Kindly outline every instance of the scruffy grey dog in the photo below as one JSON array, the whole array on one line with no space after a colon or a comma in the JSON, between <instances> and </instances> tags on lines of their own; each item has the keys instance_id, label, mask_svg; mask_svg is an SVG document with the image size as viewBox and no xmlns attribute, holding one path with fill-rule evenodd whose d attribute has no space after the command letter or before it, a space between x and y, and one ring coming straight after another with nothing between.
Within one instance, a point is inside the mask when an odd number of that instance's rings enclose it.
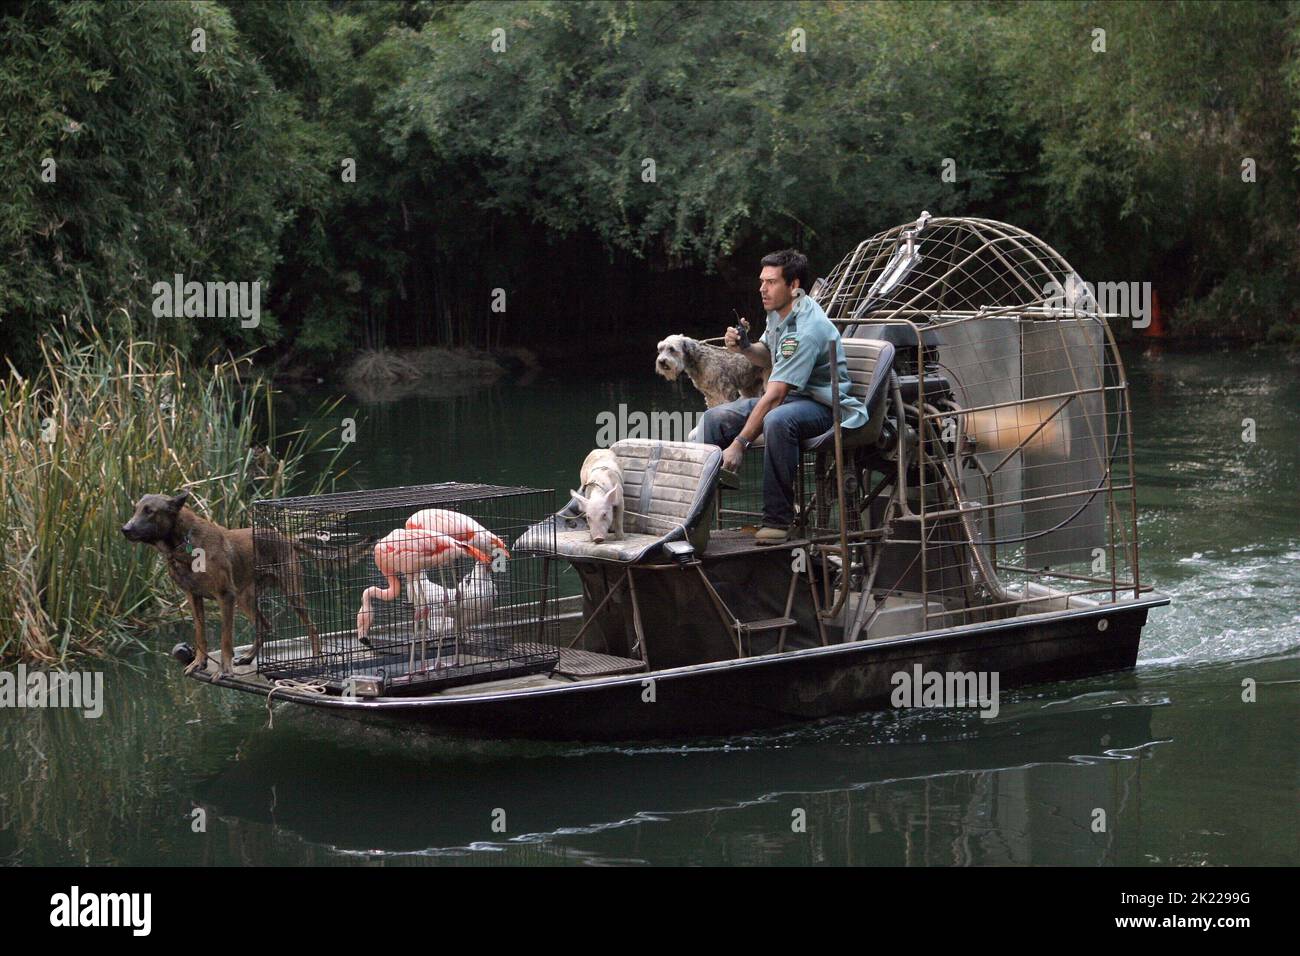
<instances>
[{"instance_id":1,"label":"scruffy grey dog","mask_svg":"<svg viewBox=\"0 0 1300 956\"><path fill-rule=\"evenodd\" d=\"M740 397L757 397L763 393L763 372L742 355L722 349L711 347L685 335L673 334L659 342L655 370L660 376L673 382L684 373L705 399L707 408L733 401Z\"/></svg>"}]
</instances>

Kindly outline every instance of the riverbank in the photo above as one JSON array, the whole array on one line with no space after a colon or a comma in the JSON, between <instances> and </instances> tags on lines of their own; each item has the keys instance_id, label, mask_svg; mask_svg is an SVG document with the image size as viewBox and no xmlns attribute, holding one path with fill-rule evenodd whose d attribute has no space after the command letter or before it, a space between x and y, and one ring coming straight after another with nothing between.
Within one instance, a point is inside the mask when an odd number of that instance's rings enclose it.
<instances>
[{"instance_id":1,"label":"riverbank","mask_svg":"<svg viewBox=\"0 0 1300 956\"><path fill-rule=\"evenodd\" d=\"M412 349L362 350L343 369L340 378L341 384L365 402L392 400L415 394L457 394L491 384L506 376L523 377L539 368L536 356L527 349L519 348L491 350L472 348L428 347Z\"/></svg>"},{"instance_id":2,"label":"riverbank","mask_svg":"<svg viewBox=\"0 0 1300 956\"><path fill-rule=\"evenodd\" d=\"M195 366L177 349L119 333L111 340L105 328L89 323L52 329L40 343L42 365L26 377L11 369L0 382L0 452L6 465L0 474L0 661L62 665L77 654L100 655L141 643L141 629L178 614L182 599L152 549L127 541L119 530L142 494L190 490L193 509L228 527L242 521L252 499L279 495L300 479L305 456L317 452L328 464L331 454L323 445L327 430L277 432L268 378L254 372L249 355ZM313 486L321 485L334 470L323 468Z\"/></svg>"}]
</instances>

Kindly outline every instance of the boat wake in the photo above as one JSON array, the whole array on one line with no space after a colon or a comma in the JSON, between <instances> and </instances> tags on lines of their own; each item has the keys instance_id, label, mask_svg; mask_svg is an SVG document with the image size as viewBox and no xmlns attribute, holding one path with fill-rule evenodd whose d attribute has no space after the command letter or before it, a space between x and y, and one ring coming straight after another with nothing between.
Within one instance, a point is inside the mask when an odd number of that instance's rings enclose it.
<instances>
[{"instance_id":1,"label":"boat wake","mask_svg":"<svg viewBox=\"0 0 1300 956\"><path fill-rule=\"evenodd\" d=\"M1241 546L1221 551L1198 551L1157 572L1152 584L1173 597L1172 605L1152 614L1143 632L1138 661L1139 667L1291 656L1300 650L1300 541Z\"/></svg>"}]
</instances>

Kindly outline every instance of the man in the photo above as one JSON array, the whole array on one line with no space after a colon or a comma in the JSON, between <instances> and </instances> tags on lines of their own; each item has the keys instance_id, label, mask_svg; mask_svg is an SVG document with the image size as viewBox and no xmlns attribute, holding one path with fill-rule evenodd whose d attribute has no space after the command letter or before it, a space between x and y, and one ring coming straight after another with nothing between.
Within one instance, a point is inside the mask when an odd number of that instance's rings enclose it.
<instances>
[{"instance_id":1,"label":"man","mask_svg":"<svg viewBox=\"0 0 1300 956\"><path fill-rule=\"evenodd\" d=\"M794 483L802 441L826 432L833 426L831 382L839 382L842 427L850 430L866 423L868 416L862 402L849 393L850 380L837 328L805 292L811 280L807 257L789 248L761 259L760 293L768 320L761 342L741 346L738 328L726 329L726 348L741 353L758 367L772 370L762 397L745 398L709 409L702 417L697 435L699 441L724 447L723 469L737 471L744 455L761 433L764 438L763 524L755 538L761 546L786 542L794 516ZM837 342L837 364L833 373L828 358L829 343Z\"/></svg>"}]
</instances>

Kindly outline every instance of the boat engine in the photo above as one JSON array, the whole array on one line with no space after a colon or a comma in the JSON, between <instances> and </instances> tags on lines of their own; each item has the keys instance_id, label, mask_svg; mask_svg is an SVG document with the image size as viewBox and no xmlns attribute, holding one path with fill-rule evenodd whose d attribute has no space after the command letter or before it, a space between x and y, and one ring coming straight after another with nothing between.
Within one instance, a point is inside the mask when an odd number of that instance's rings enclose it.
<instances>
[{"instance_id":1,"label":"boat engine","mask_svg":"<svg viewBox=\"0 0 1300 956\"><path fill-rule=\"evenodd\" d=\"M916 410L924 386L924 397L921 403L939 409L958 408L953 384L940 362L941 337L938 330L923 328L919 344L911 326L897 324L864 324L852 328L846 334L851 337L874 339L891 343L895 349L892 367L899 389L898 397L903 405L903 419L908 427L908 441L913 446L919 441L920 423ZM883 457L892 460L896 454L898 438L898 409L890 407L886 415L876 449ZM954 427L942 429L938 435L927 436L927 452L939 453L933 443L946 444L949 455L957 451L958 435L954 420ZM892 402L892 396L886 394L885 400Z\"/></svg>"}]
</instances>

